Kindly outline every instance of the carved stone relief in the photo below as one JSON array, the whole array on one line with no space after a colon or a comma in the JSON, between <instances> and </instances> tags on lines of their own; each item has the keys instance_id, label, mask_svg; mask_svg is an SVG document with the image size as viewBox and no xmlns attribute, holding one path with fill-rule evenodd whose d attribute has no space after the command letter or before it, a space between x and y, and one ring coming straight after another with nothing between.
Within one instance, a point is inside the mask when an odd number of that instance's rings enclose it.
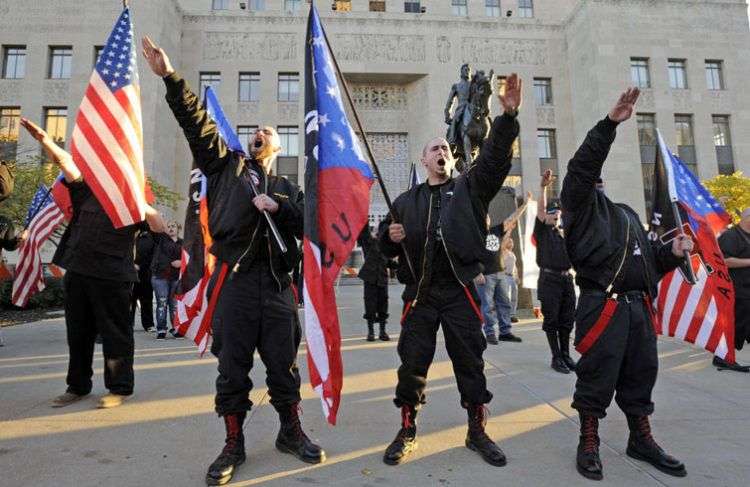
<instances>
[{"instance_id":1,"label":"carved stone relief","mask_svg":"<svg viewBox=\"0 0 750 487\"><path fill-rule=\"evenodd\" d=\"M407 110L407 92L405 87L400 85L368 84L351 84L352 98L358 109L367 110Z\"/></svg>"},{"instance_id":2,"label":"carved stone relief","mask_svg":"<svg viewBox=\"0 0 750 487\"><path fill-rule=\"evenodd\" d=\"M523 65L534 66L547 64L547 42L543 40L526 40L498 39L479 37L465 37L462 39L461 52L463 61L471 63L497 65Z\"/></svg>"},{"instance_id":3,"label":"carved stone relief","mask_svg":"<svg viewBox=\"0 0 750 487\"><path fill-rule=\"evenodd\" d=\"M394 198L407 189L409 170L408 133L375 133L369 132L368 140L390 196ZM385 203L382 193L377 185L373 185L371 192L372 207L370 212L374 214L385 208Z\"/></svg>"},{"instance_id":4,"label":"carved stone relief","mask_svg":"<svg viewBox=\"0 0 750 487\"><path fill-rule=\"evenodd\" d=\"M447 63L451 61L451 42L447 36L439 36L436 41L436 52L438 61L442 63Z\"/></svg>"},{"instance_id":5,"label":"carved stone relief","mask_svg":"<svg viewBox=\"0 0 750 487\"><path fill-rule=\"evenodd\" d=\"M298 117L299 107L297 102L277 102L277 111L279 118L285 122L292 121L296 121Z\"/></svg>"},{"instance_id":6,"label":"carved stone relief","mask_svg":"<svg viewBox=\"0 0 750 487\"><path fill-rule=\"evenodd\" d=\"M297 60L298 55L298 40L296 35L285 33L262 33L254 32L250 33L230 32L206 32L203 47L203 61L222 60L257 61L257 60L272 61Z\"/></svg>"},{"instance_id":7,"label":"carved stone relief","mask_svg":"<svg viewBox=\"0 0 750 487\"><path fill-rule=\"evenodd\" d=\"M336 36L336 42L333 47L338 61L392 62L397 63L420 62L425 61L425 41L423 36L405 35L357 34L341 34Z\"/></svg>"}]
</instances>

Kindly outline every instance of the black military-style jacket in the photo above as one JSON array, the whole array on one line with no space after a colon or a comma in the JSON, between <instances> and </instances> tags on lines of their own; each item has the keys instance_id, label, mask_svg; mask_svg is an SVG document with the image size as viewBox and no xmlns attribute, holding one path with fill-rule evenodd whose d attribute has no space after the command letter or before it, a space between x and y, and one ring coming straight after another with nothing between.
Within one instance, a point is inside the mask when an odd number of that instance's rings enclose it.
<instances>
[{"instance_id":1,"label":"black military-style jacket","mask_svg":"<svg viewBox=\"0 0 750 487\"><path fill-rule=\"evenodd\" d=\"M440 196L442 241L457 283L465 286L484 269L483 263L490 257L486 248L486 217L490 203L501 187L511 167L512 145L519 132L519 125L515 116L504 114L495 118L489 136L484 142L474 166L468 171L440 187ZM400 195L393 203L393 210L399 223L404 226L406 234L404 245L413 265L416 276L412 275L402 254L402 246L391 241L387 230L391 222L390 215L380 224L380 248L387 257L399 257L398 279L407 285L404 295L405 300L418 299L423 292L421 284L425 276L430 274L430 266L435 253L433 237L428 230L437 216L431 210L434 197L429 185L425 182Z\"/></svg>"},{"instance_id":2,"label":"black military-style jacket","mask_svg":"<svg viewBox=\"0 0 750 487\"><path fill-rule=\"evenodd\" d=\"M269 175L255 162L229 150L221 137L215 124L185 80L174 73L163 79L167 88L166 99L190 146L196 165L208 178L209 229L214 243L209 251L223 262L240 271L258 263L258 259L269 259L271 270L282 287L286 287L290 280L288 274L298 263L299 257L296 239L302 239L303 230L304 196L298 186L285 178ZM279 204L279 210L272 216L287 248L287 253L282 253L270 233L266 220L252 203L253 195L251 184L255 184L260 192L268 194Z\"/></svg>"},{"instance_id":3,"label":"black military-style jacket","mask_svg":"<svg viewBox=\"0 0 750 487\"><path fill-rule=\"evenodd\" d=\"M603 192L596 189L596 182L600 178L603 166L616 135L617 123L605 118L589 131L586 138L569 163L561 194L565 242L569 258L576 272L577 283L583 289L607 291L611 284L616 287L615 278L625 256L628 227L638 232L638 241L649 242L636 212L625 205L612 202ZM646 271L645 279L652 295L656 295L656 286L662 275L674 269L684 261L671 253L671 245L662 245L655 241L641 248Z\"/></svg>"}]
</instances>

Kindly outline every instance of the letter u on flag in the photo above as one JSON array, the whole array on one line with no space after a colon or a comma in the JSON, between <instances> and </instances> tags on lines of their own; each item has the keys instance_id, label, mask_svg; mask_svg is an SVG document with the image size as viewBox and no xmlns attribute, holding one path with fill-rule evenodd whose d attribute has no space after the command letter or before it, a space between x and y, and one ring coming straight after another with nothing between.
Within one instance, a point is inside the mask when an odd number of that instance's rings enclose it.
<instances>
[{"instance_id":1,"label":"letter u on flag","mask_svg":"<svg viewBox=\"0 0 750 487\"><path fill-rule=\"evenodd\" d=\"M321 398L324 415L330 424L335 425L343 381L343 371L340 347L341 341L334 286L338 274L355 244L359 232L368 220L369 192L374 179L373 174L359 145L359 141L346 116L330 48L327 42L315 7L311 5L306 41L305 70L305 215L303 247L304 263L305 332L308 351L308 365L312 387Z\"/></svg>"}]
</instances>

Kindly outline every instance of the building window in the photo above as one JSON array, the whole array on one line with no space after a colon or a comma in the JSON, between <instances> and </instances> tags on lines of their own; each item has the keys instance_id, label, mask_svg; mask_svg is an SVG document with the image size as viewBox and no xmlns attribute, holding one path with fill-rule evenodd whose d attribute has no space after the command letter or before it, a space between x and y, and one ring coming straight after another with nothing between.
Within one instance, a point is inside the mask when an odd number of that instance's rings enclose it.
<instances>
[{"instance_id":1,"label":"building window","mask_svg":"<svg viewBox=\"0 0 750 487\"><path fill-rule=\"evenodd\" d=\"M630 64L631 68L631 78L633 85L639 88L651 88L649 65L649 58L631 58Z\"/></svg>"},{"instance_id":2,"label":"building window","mask_svg":"<svg viewBox=\"0 0 750 487\"><path fill-rule=\"evenodd\" d=\"M504 97L507 84L507 78L506 76L498 75L497 78L497 86L498 94Z\"/></svg>"},{"instance_id":3,"label":"building window","mask_svg":"<svg viewBox=\"0 0 750 487\"><path fill-rule=\"evenodd\" d=\"M688 85L687 83L686 62L684 59L669 59L668 62L669 80L671 89L687 89Z\"/></svg>"},{"instance_id":4,"label":"building window","mask_svg":"<svg viewBox=\"0 0 750 487\"><path fill-rule=\"evenodd\" d=\"M299 154L298 126L279 126L277 130L281 143L282 149L279 155L284 156L297 157Z\"/></svg>"},{"instance_id":5,"label":"building window","mask_svg":"<svg viewBox=\"0 0 750 487\"><path fill-rule=\"evenodd\" d=\"M258 126L251 125L253 126L237 126L237 134L241 144L243 148L249 152L249 144L252 136L254 135L258 128Z\"/></svg>"},{"instance_id":6,"label":"building window","mask_svg":"<svg viewBox=\"0 0 750 487\"><path fill-rule=\"evenodd\" d=\"M646 163L655 163L657 139L656 130L656 123L655 114L639 113L637 116L637 127L641 158L641 162Z\"/></svg>"},{"instance_id":7,"label":"building window","mask_svg":"<svg viewBox=\"0 0 750 487\"><path fill-rule=\"evenodd\" d=\"M266 4L265 0L250 0L249 3L249 9L252 11L265 11L266 9Z\"/></svg>"},{"instance_id":8,"label":"building window","mask_svg":"<svg viewBox=\"0 0 750 487\"><path fill-rule=\"evenodd\" d=\"M516 137L512 145L512 158L515 159L520 159L521 155L520 148L520 137Z\"/></svg>"},{"instance_id":9,"label":"building window","mask_svg":"<svg viewBox=\"0 0 750 487\"><path fill-rule=\"evenodd\" d=\"M693 116L689 114L676 114L675 119L676 141L679 157L690 169L697 177L697 161L694 141L693 122Z\"/></svg>"},{"instance_id":10,"label":"building window","mask_svg":"<svg viewBox=\"0 0 750 487\"><path fill-rule=\"evenodd\" d=\"M485 0L485 8L487 17L500 17L500 0Z\"/></svg>"},{"instance_id":11,"label":"building window","mask_svg":"<svg viewBox=\"0 0 750 487\"><path fill-rule=\"evenodd\" d=\"M467 0L451 0L452 13L456 16L468 16Z\"/></svg>"},{"instance_id":12,"label":"building window","mask_svg":"<svg viewBox=\"0 0 750 487\"><path fill-rule=\"evenodd\" d=\"M550 78L534 78L533 82L534 84L534 91L536 103L537 106L544 106L553 104L551 80Z\"/></svg>"},{"instance_id":13,"label":"building window","mask_svg":"<svg viewBox=\"0 0 750 487\"><path fill-rule=\"evenodd\" d=\"M93 64L94 68L98 63L100 59L101 55L105 48L104 46L95 46L94 49Z\"/></svg>"},{"instance_id":14,"label":"building window","mask_svg":"<svg viewBox=\"0 0 750 487\"><path fill-rule=\"evenodd\" d=\"M540 159L557 159L555 131L554 129L537 129L538 154Z\"/></svg>"},{"instance_id":15,"label":"building window","mask_svg":"<svg viewBox=\"0 0 750 487\"><path fill-rule=\"evenodd\" d=\"M386 2L383 0L370 0L369 3L369 11L374 12L385 12L386 10Z\"/></svg>"},{"instance_id":16,"label":"building window","mask_svg":"<svg viewBox=\"0 0 750 487\"><path fill-rule=\"evenodd\" d=\"M260 72L247 72L239 74L239 89L238 100L241 102L250 102L259 100L260 84Z\"/></svg>"},{"instance_id":17,"label":"building window","mask_svg":"<svg viewBox=\"0 0 750 487\"><path fill-rule=\"evenodd\" d=\"M705 63L707 86L708 90L724 90L723 69L723 61L719 60L706 60Z\"/></svg>"},{"instance_id":18,"label":"building window","mask_svg":"<svg viewBox=\"0 0 750 487\"><path fill-rule=\"evenodd\" d=\"M407 13L421 13L421 6L419 1L408 1L404 3L404 12Z\"/></svg>"},{"instance_id":19,"label":"building window","mask_svg":"<svg viewBox=\"0 0 750 487\"><path fill-rule=\"evenodd\" d=\"M278 101L298 101L299 97L299 73L278 73Z\"/></svg>"},{"instance_id":20,"label":"building window","mask_svg":"<svg viewBox=\"0 0 750 487\"><path fill-rule=\"evenodd\" d=\"M20 107L0 107L0 160L15 160L17 153L17 144L19 133Z\"/></svg>"},{"instance_id":21,"label":"building window","mask_svg":"<svg viewBox=\"0 0 750 487\"><path fill-rule=\"evenodd\" d=\"M201 100L205 96L205 92L206 88L210 86L214 92L217 92L220 86L221 82L221 72L200 72L199 85L199 91Z\"/></svg>"},{"instance_id":22,"label":"building window","mask_svg":"<svg viewBox=\"0 0 750 487\"><path fill-rule=\"evenodd\" d=\"M339 12L350 12L352 7L351 4L351 0L335 0L333 3L335 7L334 10L338 11Z\"/></svg>"},{"instance_id":23,"label":"building window","mask_svg":"<svg viewBox=\"0 0 750 487\"><path fill-rule=\"evenodd\" d=\"M277 175L282 176L296 183L298 179L299 132L298 126L279 126L277 130L278 132L282 148L277 159Z\"/></svg>"},{"instance_id":24,"label":"building window","mask_svg":"<svg viewBox=\"0 0 750 487\"><path fill-rule=\"evenodd\" d=\"M215 10L228 10L229 8L229 0L212 0L212 9Z\"/></svg>"},{"instance_id":25,"label":"building window","mask_svg":"<svg viewBox=\"0 0 750 487\"><path fill-rule=\"evenodd\" d=\"M295 14L299 12L301 7L301 0L284 0L284 8L285 12Z\"/></svg>"},{"instance_id":26,"label":"building window","mask_svg":"<svg viewBox=\"0 0 750 487\"><path fill-rule=\"evenodd\" d=\"M712 115L713 129L713 138L716 151L719 173L725 175L729 175L735 172L735 167L733 157L730 130L730 117L726 115Z\"/></svg>"},{"instance_id":27,"label":"building window","mask_svg":"<svg viewBox=\"0 0 750 487\"><path fill-rule=\"evenodd\" d=\"M67 107L49 107L44 109L45 130L60 147L64 147L66 138L67 124Z\"/></svg>"},{"instance_id":28,"label":"building window","mask_svg":"<svg viewBox=\"0 0 750 487\"><path fill-rule=\"evenodd\" d=\"M3 51L2 78L7 79L20 79L25 77L26 46L4 46Z\"/></svg>"},{"instance_id":29,"label":"building window","mask_svg":"<svg viewBox=\"0 0 750 487\"><path fill-rule=\"evenodd\" d=\"M50 52L49 59L48 78L53 79L68 79L71 77L72 57L72 47L68 46L66 47L50 47L49 54Z\"/></svg>"},{"instance_id":30,"label":"building window","mask_svg":"<svg viewBox=\"0 0 750 487\"><path fill-rule=\"evenodd\" d=\"M518 0L518 13L519 17L524 18L534 18L533 5L533 0Z\"/></svg>"}]
</instances>

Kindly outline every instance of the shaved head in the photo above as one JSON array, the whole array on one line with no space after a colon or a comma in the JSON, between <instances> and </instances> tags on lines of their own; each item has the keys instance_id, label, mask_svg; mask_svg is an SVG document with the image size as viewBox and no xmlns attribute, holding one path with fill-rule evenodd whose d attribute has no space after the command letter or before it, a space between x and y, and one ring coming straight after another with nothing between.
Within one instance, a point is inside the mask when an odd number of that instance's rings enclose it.
<instances>
[{"instance_id":1,"label":"shaved head","mask_svg":"<svg viewBox=\"0 0 750 487\"><path fill-rule=\"evenodd\" d=\"M430 140L423 148L421 161L426 170L430 184L436 184L441 183L449 179L455 165L455 162L449 145L445 138L437 137Z\"/></svg>"}]
</instances>

